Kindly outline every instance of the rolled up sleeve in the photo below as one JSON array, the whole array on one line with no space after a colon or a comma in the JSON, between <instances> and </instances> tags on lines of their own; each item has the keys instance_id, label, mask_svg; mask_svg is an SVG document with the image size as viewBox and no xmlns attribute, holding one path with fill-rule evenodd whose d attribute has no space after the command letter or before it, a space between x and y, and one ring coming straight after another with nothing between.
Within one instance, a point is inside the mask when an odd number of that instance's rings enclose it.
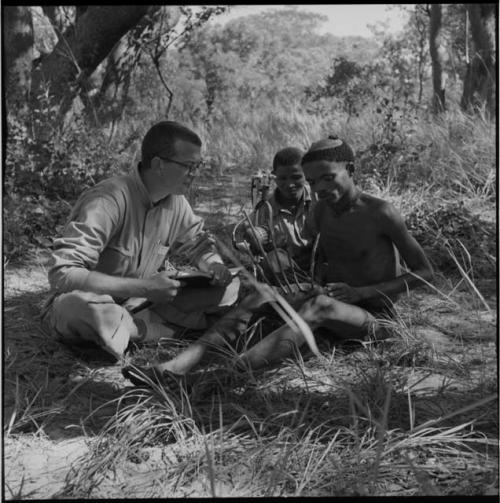
<instances>
[{"instance_id":1,"label":"rolled up sleeve","mask_svg":"<svg viewBox=\"0 0 500 503\"><path fill-rule=\"evenodd\" d=\"M172 247L172 255L182 256L193 265L199 267L211 263L224 263L216 249L214 239L208 232L204 230L204 220L200 217L195 215L191 207L185 198L181 197L178 201L181 206L179 213L180 217L177 227L177 231L174 244Z\"/></svg>"},{"instance_id":2,"label":"rolled up sleeve","mask_svg":"<svg viewBox=\"0 0 500 503\"><path fill-rule=\"evenodd\" d=\"M58 293L68 292L77 289L85 290L85 283L89 274L97 265L100 255L119 225L119 209L117 203L111 198L89 194L78 201L66 226L61 237L54 240L54 250L52 255L48 277L52 290Z\"/></svg>"}]
</instances>

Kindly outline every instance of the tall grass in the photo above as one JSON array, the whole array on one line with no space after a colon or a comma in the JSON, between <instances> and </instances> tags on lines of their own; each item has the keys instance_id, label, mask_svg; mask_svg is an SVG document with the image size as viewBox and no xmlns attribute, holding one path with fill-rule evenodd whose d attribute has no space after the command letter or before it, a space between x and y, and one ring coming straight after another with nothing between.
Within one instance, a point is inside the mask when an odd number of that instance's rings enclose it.
<instances>
[{"instance_id":1,"label":"tall grass","mask_svg":"<svg viewBox=\"0 0 500 503\"><path fill-rule=\"evenodd\" d=\"M397 316L390 324L394 337L383 343L366 342L363 348L321 347L322 358L312 357L306 353L275 368L261 373L235 376L231 387L231 369L227 378L208 386L209 373L200 372L198 393L174 397L153 383L150 390L127 388L111 400L97 400L80 419L80 433L88 438L90 449L69 470L64 488L55 496L71 498L225 496L387 496L482 494L497 489L498 438L497 389L486 355L480 355L477 342L453 343L453 349L439 350L418 335L417 328L428 322L417 301L411 297L399 306ZM4 433L10 440L23 433L45 434L67 407L82 399L82 384L96 385L96 371L88 371L81 382L66 382L73 361L41 332L30 343L17 343L20 323L8 327L7 389L17 405L4 426ZM474 311L455 287L436 298L434 305L449 312ZM150 351L165 352L161 345L139 351L133 359L154 358ZM437 375L451 384L425 387L426 379ZM479 376L472 379L469 367L478 354L480 358ZM54 393L54 383L65 383L64 393ZM39 378L49 367L56 377ZM101 425L98 430L87 428L93 422ZM54 358L65 365L54 368ZM20 376L38 376L36 382ZM48 400L51 391L57 400Z\"/></svg>"},{"instance_id":2,"label":"tall grass","mask_svg":"<svg viewBox=\"0 0 500 503\"><path fill-rule=\"evenodd\" d=\"M391 200L405 216L422 207L417 222L439 250L450 257L453 275L424 290L433 300L433 309L422 311L422 292L401 301L397 318L390 323L393 339L383 343L368 342L357 348L321 347L321 359L304 353L265 373L234 376L234 386L228 386L232 376L202 388L204 373L200 374L200 393L174 398L156 385L151 390L123 389L125 382L119 380L114 398L100 397L82 403L99 381L97 372L75 363L75 357L32 324L24 325L26 299L20 299L5 316L5 410L4 435L10 439L23 434L45 435L71 407L81 408L66 421L68 427L89 438L91 450L68 474L62 497L284 496L327 496L483 494L498 490L498 451L497 378L493 359L494 343L463 336L456 329L439 326L450 339L450 345L441 350L419 335L418 329L436 322L433 310L454 316L459 326L468 318L480 320L482 314L494 315L495 307L480 285L477 264L482 254L466 241L454 248L442 236L446 221L432 228L422 215L435 215L438 204L447 206L459 199L483 219L494 210L496 155L494 125L454 110L433 121L424 117L404 123L398 151L390 160L393 176L371 186L375 195ZM295 103L287 107L255 110L243 109L238 117L228 115L213 123L193 124L203 139L205 153L218 173L235 175L242 187L249 187L249 178L256 170L270 167L275 151L291 144L306 149L313 142L333 132L346 139L359 152L371 145L380 118L369 110L359 117L313 117ZM145 127L132 119L123 124L109 142L127 159L137 161L138 143ZM161 345L135 352L134 361L151 360L168 352ZM236 199L234 186L227 186L227 193L218 192L216 200ZM427 384L430 377L438 377L440 385ZM480 330L492 330L491 324L483 323ZM75 365L83 378L75 380ZM234 200L234 207L242 207L242 200ZM248 336L259 328L252 326Z\"/></svg>"},{"instance_id":3,"label":"tall grass","mask_svg":"<svg viewBox=\"0 0 500 503\"><path fill-rule=\"evenodd\" d=\"M411 115L400 117L396 134L399 150L394 159L388 159L396 172L406 171L405 184L410 183L412 190L423 188L442 191L444 198L491 198L495 196L496 186L496 152L495 148L496 128L494 123L471 116L453 108L437 118ZM357 152L362 151L373 143L382 143L389 140L380 133L383 120L370 106L360 117L347 117L342 114L333 112L331 117L311 116L296 102L286 107L251 110L242 109L236 117L228 115L212 123L193 124L203 139L207 156L214 160L221 173L228 169L247 176L260 169L270 168L273 156L280 148L293 145L306 150L313 142L333 133L340 136L350 143ZM385 187L390 192L405 190L404 186ZM408 163L406 154L418 151L418 156L411 157L412 162Z\"/></svg>"},{"instance_id":4,"label":"tall grass","mask_svg":"<svg viewBox=\"0 0 500 503\"><path fill-rule=\"evenodd\" d=\"M236 117L225 116L223 120L217 121L211 124L200 124L195 126L203 140L208 158L216 160L222 171L227 168L233 168L237 173L249 175L260 169L271 169L272 159L277 151L287 146L294 146L305 149L314 141L321 137L326 129L322 122L302 111L296 105L285 109L261 109L249 111Z\"/></svg>"},{"instance_id":5,"label":"tall grass","mask_svg":"<svg viewBox=\"0 0 500 503\"><path fill-rule=\"evenodd\" d=\"M433 409L448 400L447 395L419 394L413 391L407 376L401 376L401 367L379 366L388 356L372 345L364 356L336 351L331 358L285 363L281 370L261 375L256 386L233 390L222 387L212 396L175 400L153 385L151 390L126 392L117 402L117 411L87 457L68 477L63 497L110 497L117 495L116 476L122 480L121 488L129 497L194 496L317 496L418 495L475 493L494 483L497 441L473 427L478 411L496 400L496 395L488 395L459 408L448 402L451 411L437 418ZM144 465L142 476L124 477L137 462ZM392 353L408 351L408 342L391 346ZM397 412L402 409L414 411L405 422ZM432 358L428 358L426 366L434 365ZM465 477L472 486L468 487L462 482ZM404 359L393 354L393 361Z\"/></svg>"}]
</instances>

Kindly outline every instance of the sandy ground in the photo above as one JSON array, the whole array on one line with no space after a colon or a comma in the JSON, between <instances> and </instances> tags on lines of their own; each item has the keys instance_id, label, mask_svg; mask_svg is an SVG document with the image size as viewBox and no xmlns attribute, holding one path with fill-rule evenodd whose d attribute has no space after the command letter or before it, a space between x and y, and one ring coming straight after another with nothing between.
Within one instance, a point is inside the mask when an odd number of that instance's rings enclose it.
<instances>
[{"instance_id":1,"label":"sandy ground","mask_svg":"<svg viewBox=\"0 0 500 503\"><path fill-rule=\"evenodd\" d=\"M41 499L53 498L64 488L66 478L86 454L96 437L101 423L97 422L93 431L86 432L80 423L85 416L84 411L117 396L129 383L124 380L116 366L87 361L71 367L67 378L75 389L80 384L72 402L59 401L61 421L53 420L49 428L36 431L32 428L4 436L4 494L6 498ZM413 316L414 330L434 353L438 366L432 371L418 370L413 372L408 380L408 385L412 392L423 394L441 389L470 389L473 380L494 379L496 372L496 312L472 301L469 309L459 309L437 295L419 293L415 294L414 302L420 306L418 316ZM4 344L7 350L15 350L15 344L34 333L38 322L36 318L39 302L48 288L44 263L20 268L6 267L4 278ZM146 475L159 467L170 450L150 448L143 462L129 462L116 476L114 490L109 489L109 497L120 497L119 487L131 486L133 480L138 488ZM206 494L206 484L199 480L199 487L185 488L179 495L192 496ZM219 494L234 495L235 486L221 484ZM4 406L4 433L12 418L11 411ZM96 390L96 383L109 386L107 392ZM312 366L309 377L315 379L315 370ZM344 379L349 373L349 368L344 368ZM443 371L439 373L439 363L442 362ZM450 364L456 370L450 375ZM89 374L93 378L86 386ZM321 381L321 376L317 376L317 383ZM8 382L4 386L14 385ZM494 298L490 297L493 306Z\"/></svg>"}]
</instances>

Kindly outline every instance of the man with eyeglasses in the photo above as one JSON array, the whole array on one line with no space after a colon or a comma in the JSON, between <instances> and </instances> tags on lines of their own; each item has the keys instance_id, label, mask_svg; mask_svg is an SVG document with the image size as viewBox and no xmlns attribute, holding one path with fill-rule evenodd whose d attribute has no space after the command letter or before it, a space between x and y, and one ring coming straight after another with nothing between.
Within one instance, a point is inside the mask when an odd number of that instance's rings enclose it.
<instances>
[{"instance_id":1,"label":"man with eyeglasses","mask_svg":"<svg viewBox=\"0 0 500 503\"><path fill-rule=\"evenodd\" d=\"M207 314L221 311L236 302L240 280L233 278L204 229L202 218L195 215L185 196L197 171L202 167L200 139L196 133L176 122L163 121L150 128L142 141L141 161L131 173L110 178L85 191L75 204L61 237L55 239L48 278L51 286L51 294L42 313L43 324L68 344L95 343L117 359L122 357L130 342L147 342L174 335L172 325L199 330L207 328ZM175 272L167 269L171 255L181 256L192 265L212 276L210 284L200 288L180 288L184 285L173 277Z\"/></svg>"}]
</instances>

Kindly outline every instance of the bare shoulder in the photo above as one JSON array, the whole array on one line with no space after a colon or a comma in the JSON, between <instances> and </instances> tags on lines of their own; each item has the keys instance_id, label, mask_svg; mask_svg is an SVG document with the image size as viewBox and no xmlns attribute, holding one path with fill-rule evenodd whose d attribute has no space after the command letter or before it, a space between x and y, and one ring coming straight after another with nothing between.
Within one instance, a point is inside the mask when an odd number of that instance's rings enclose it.
<instances>
[{"instance_id":1,"label":"bare shoulder","mask_svg":"<svg viewBox=\"0 0 500 503\"><path fill-rule=\"evenodd\" d=\"M388 201L382 199L366 193L362 193L360 197L360 201L362 205L371 211L374 211L378 213L385 214L389 215L393 213L399 214L398 210L394 206L393 204Z\"/></svg>"},{"instance_id":2,"label":"bare shoulder","mask_svg":"<svg viewBox=\"0 0 500 503\"><path fill-rule=\"evenodd\" d=\"M369 194L363 193L360 198L360 202L376 221L383 225L404 225L404 221L400 212L391 202L382 199Z\"/></svg>"}]
</instances>

